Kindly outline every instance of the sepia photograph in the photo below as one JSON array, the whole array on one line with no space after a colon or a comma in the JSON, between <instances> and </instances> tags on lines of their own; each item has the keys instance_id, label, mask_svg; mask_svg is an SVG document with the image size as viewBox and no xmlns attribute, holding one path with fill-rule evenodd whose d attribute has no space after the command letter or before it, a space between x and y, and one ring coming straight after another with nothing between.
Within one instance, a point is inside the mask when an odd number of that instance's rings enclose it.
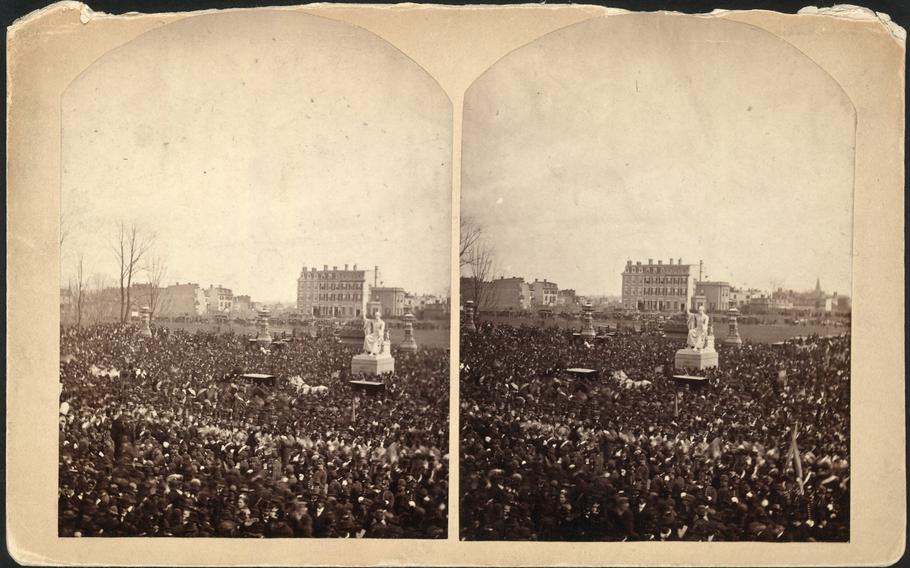
<instances>
[{"instance_id":1,"label":"sepia photograph","mask_svg":"<svg viewBox=\"0 0 910 568\"><path fill-rule=\"evenodd\" d=\"M313 4L251 7L63 1L25 7L7 22L7 330L4 481L7 565L339 566L603 566L891 565L906 548L904 247L906 10L883 0L876 5L732 9L702 6L552 5Z\"/></svg>"},{"instance_id":2,"label":"sepia photograph","mask_svg":"<svg viewBox=\"0 0 910 568\"><path fill-rule=\"evenodd\" d=\"M102 56L69 84L62 98L59 475L58 531L60 537L446 538L448 511L448 437L452 107L437 83L395 47L361 28L306 14L260 11L200 15L159 27Z\"/></svg>"},{"instance_id":3,"label":"sepia photograph","mask_svg":"<svg viewBox=\"0 0 910 568\"><path fill-rule=\"evenodd\" d=\"M594 18L549 34L504 56L472 84L464 99L460 263L460 531L461 540L842 542L850 540L851 277L855 109L840 85L802 52L770 33L748 25L661 14L646 17Z\"/></svg>"}]
</instances>

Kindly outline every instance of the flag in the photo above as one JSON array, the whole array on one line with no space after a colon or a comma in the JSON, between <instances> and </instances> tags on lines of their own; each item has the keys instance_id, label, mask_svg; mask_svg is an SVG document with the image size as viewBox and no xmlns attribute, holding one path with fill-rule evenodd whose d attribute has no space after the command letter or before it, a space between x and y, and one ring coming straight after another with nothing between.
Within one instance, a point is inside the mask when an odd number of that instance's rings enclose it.
<instances>
[{"instance_id":1,"label":"flag","mask_svg":"<svg viewBox=\"0 0 910 568\"><path fill-rule=\"evenodd\" d=\"M797 443L797 431L795 426L791 431L791 454L795 460L796 476L799 488L800 494L804 495L803 478L801 459Z\"/></svg>"}]
</instances>

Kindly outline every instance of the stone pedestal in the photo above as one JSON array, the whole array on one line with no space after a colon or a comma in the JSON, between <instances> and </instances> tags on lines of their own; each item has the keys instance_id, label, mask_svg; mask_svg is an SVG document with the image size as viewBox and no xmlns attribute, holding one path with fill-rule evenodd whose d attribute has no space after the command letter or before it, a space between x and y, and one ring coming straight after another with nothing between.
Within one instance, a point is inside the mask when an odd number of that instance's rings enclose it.
<instances>
[{"instance_id":1,"label":"stone pedestal","mask_svg":"<svg viewBox=\"0 0 910 568\"><path fill-rule=\"evenodd\" d=\"M595 339L596 333L593 324L593 313L592 315L593 308L591 302L589 301L583 305L583 320L584 324L580 333L580 337L584 339Z\"/></svg>"},{"instance_id":2,"label":"stone pedestal","mask_svg":"<svg viewBox=\"0 0 910 568\"><path fill-rule=\"evenodd\" d=\"M378 375L389 373L394 373L395 367L395 360L389 353L382 353L378 355L362 354L353 357L351 363L351 373L356 376L361 374Z\"/></svg>"},{"instance_id":3,"label":"stone pedestal","mask_svg":"<svg viewBox=\"0 0 910 568\"><path fill-rule=\"evenodd\" d=\"M464 330L474 332L477 330L476 325L474 319L474 303L471 299L465 302L464 313L465 319Z\"/></svg>"},{"instance_id":4,"label":"stone pedestal","mask_svg":"<svg viewBox=\"0 0 910 568\"><path fill-rule=\"evenodd\" d=\"M145 337L152 337L152 333L150 327L150 320L151 310L147 307L142 307L140 310L140 322L139 335Z\"/></svg>"},{"instance_id":5,"label":"stone pedestal","mask_svg":"<svg viewBox=\"0 0 910 568\"><path fill-rule=\"evenodd\" d=\"M729 328L727 337L724 340L724 344L737 346L742 345L742 340L738 331L738 323L737 319L738 311L735 307L729 310Z\"/></svg>"},{"instance_id":6,"label":"stone pedestal","mask_svg":"<svg viewBox=\"0 0 910 568\"><path fill-rule=\"evenodd\" d=\"M272 337L270 333L270 311L267 309L263 309L258 312L258 331L256 341L263 345L271 344L272 340Z\"/></svg>"},{"instance_id":7,"label":"stone pedestal","mask_svg":"<svg viewBox=\"0 0 910 568\"><path fill-rule=\"evenodd\" d=\"M404 315L405 323L404 333L405 335L403 342L398 347L399 350L405 352L416 352L418 348L416 341L413 336L413 323L414 317L410 310Z\"/></svg>"},{"instance_id":8,"label":"stone pedestal","mask_svg":"<svg viewBox=\"0 0 910 568\"><path fill-rule=\"evenodd\" d=\"M719 357L717 352L713 350L697 350L689 348L677 350L675 357L675 368L680 369L696 369L700 370L710 368L716 368L719 364Z\"/></svg>"}]
</instances>

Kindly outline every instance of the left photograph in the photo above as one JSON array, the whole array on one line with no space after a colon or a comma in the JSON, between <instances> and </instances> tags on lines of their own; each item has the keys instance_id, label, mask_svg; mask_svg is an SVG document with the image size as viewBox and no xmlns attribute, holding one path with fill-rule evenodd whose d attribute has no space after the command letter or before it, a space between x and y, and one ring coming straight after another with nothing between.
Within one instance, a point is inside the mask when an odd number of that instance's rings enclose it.
<instances>
[{"instance_id":1,"label":"left photograph","mask_svg":"<svg viewBox=\"0 0 910 568\"><path fill-rule=\"evenodd\" d=\"M207 13L158 27L101 56L69 85L61 100L60 330L59 537L446 538L448 519L452 104L442 89L417 63L381 38L356 26L307 14L277 11Z\"/></svg>"}]
</instances>

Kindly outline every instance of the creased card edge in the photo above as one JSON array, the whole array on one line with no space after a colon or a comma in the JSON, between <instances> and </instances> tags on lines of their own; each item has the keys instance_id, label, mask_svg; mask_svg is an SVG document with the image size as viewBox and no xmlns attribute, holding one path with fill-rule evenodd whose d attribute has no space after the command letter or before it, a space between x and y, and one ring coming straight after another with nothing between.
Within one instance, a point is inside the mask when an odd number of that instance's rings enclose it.
<instances>
[{"instance_id":1,"label":"creased card edge","mask_svg":"<svg viewBox=\"0 0 910 568\"><path fill-rule=\"evenodd\" d=\"M170 15L183 14L201 14L232 10L252 10L261 8L279 10L294 10L302 8L342 8L363 7L372 9L443 10L461 10L466 8L474 10L488 10L519 9L531 7L541 10L552 10L566 8L600 11L604 15L617 15L635 13L629 10L602 6L582 4L538 4L530 3L506 5L473 5L455 6L451 5L406 3L386 4L331 3L319 2L287 6L265 6L257 8L232 8L224 10L212 9L183 12L144 13L138 12L128 12L121 14L112 14L92 10L88 4L75 0L61 0L16 19L8 29L11 36L19 28L54 10L80 10L80 22L86 24L95 19ZM838 4L830 7L806 6L797 11L795 15L812 15L859 21L877 21L896 39L904 45L907 35L906 30L891 19L890 15L852 4ZM685 14L697 17L719 17L733 13L764 10L737 10L715 9L709 12L697 14ZM667 10L661 10L656 13L684 14L683 13Z\"/></svg>"}]
</instances>

